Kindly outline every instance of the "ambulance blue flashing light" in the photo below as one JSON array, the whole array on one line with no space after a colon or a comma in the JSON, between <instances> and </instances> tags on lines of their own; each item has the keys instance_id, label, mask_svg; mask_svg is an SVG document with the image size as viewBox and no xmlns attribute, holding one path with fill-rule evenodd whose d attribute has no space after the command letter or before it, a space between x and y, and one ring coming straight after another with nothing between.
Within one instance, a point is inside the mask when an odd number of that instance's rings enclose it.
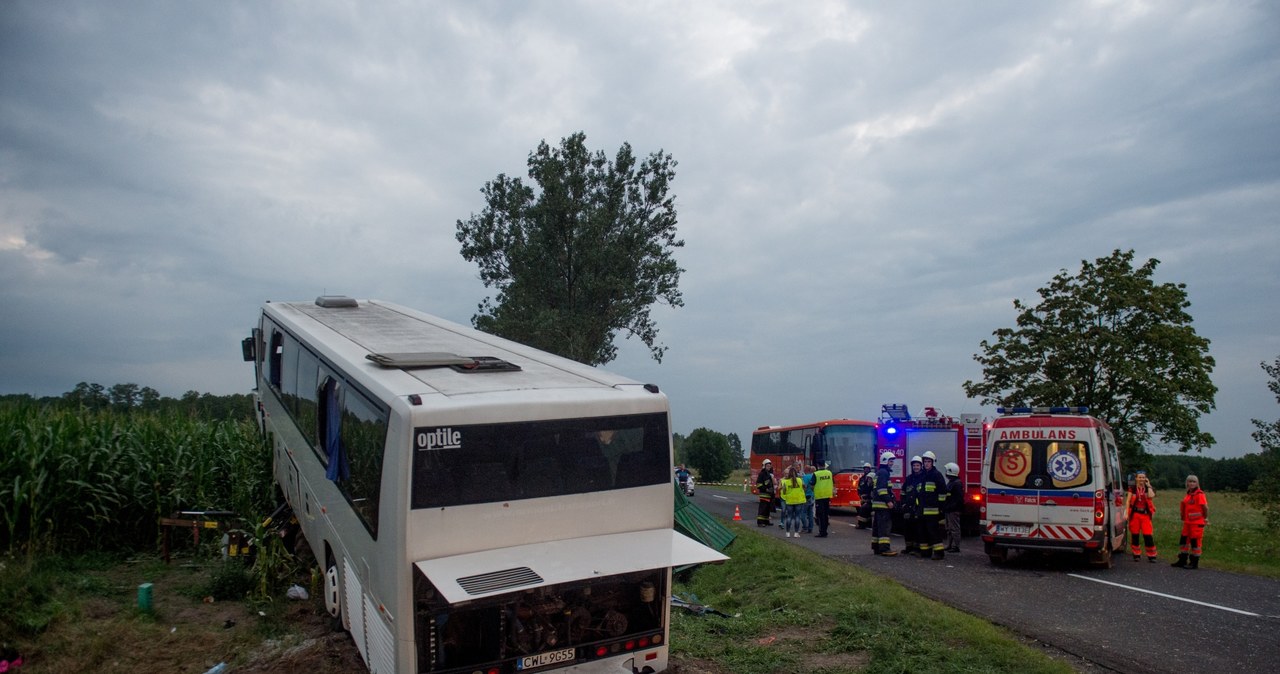
<instances>
[{"instance_id":1,"label":"ambulance blue flashing light","mask_svg":"<svg viewBox=\"0 0 1280 674\"><path fill-rule=\"evenodd\" d=\"M1088 406L1076 406L1072 407L1064 406L1056 406L1052 407L1040 406L1035 407L997 407L997 413L1003 414L1088 414Z\"/></svg>"},{"instance_id":2,"label":"ambulance blue flashing light","mask_svg":"<svg viewBox=\"0 0 1280 674\"><path fill-rule=\"evenodd\" d=\"M897 428L893 425L887 425L885 432L889 435L893 435L897 433Z\"/></svg>"}]
</instances>

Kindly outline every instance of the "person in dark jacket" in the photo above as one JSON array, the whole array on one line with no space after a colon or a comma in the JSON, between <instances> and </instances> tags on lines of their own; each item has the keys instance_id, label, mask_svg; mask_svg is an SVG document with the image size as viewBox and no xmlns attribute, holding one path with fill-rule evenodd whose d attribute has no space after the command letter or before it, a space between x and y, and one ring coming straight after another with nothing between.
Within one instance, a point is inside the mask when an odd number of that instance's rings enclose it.
<instances>
[{"instance_id":1,"label":"person in dark jacket","mask_svg":"<svg viewBox=\"0 0 1280 674\"><path fill-rule=\"evenodd\" d=\"M919 553L923 556L928 556L931 552L926 549L921 549L918 543L925 540L922 534L917 490L922 480L922 461L920 456L912 456L910 460L910 473L905 476L902 486L899 511L903 524L902 528L904 540L903 554L910 555Z\"/></svg>"},{"instance_id":2,"label":"person in dark jacket","mask_svg":"<svg viewBox=\"0 0 1280 674\"><path fill-rule=\"evenodd\" d=\"M864 463L861 476L857 480L857 491L860 503L857 513L855 528L866 529L871 528L872 514L872 500L874 489L874 481L875 477L870 463Z\"/></svg>"},{"instance_id":3,"label":"person in dark jacket","mask_svg":"<svg viewBox=\"0 0 1280 674\"><path fill-rule=\"evenodd\" d=\"M892 524L892 513L895 503L890 481L892 463L895 457L891 452L883 452L880 457L880 463L876 471L872 499L873 524L872 529L872 548L875 555L896 556L898 552L890 550L890 532Z\"/></svg>"},{"instance_id":4,"label":"person in dark jacket","mask_svg":"<svg viewBox=\"0 0 1280 674\"><path fill-rule=\"evenodd\" d=\"M922 547L926 546L932 553L932 559L941 560L945 558L945 547L942 534L945 522L941 509L942 501L946 493L946 481L935 464L936 457L932 451L926 451L922 456L924 466L920 485L917 490L924 537L920 542Z\"/></svg>"},{"instance_id":5,"label":"person in dark jacket","mask_svg":"<svg viewBox=\"0 0 1280 674\"><path fill-rule=\"evenodd\" d=\"M964 502L964 487L959 475L959 466L955 463L947 463L944 471L947 479L946 492L946 498L942 507L946 522L946 552L955 553L960 553L961 529L961 520Z\"/></svg>"},{"instance_id":6,"label":"person in dark jacket","mask_svg":"<svg viewBox=\"0 0 1280 674\"><path fill-rule=\"evenodd\" d=\"M771 525L771 515L775 493L775 483L772 471L772 463L770 459L765 459L756 479L755 487L758 497L758 510L756 519L758 527L766 527Z\"/></svg>"}]
</instances>

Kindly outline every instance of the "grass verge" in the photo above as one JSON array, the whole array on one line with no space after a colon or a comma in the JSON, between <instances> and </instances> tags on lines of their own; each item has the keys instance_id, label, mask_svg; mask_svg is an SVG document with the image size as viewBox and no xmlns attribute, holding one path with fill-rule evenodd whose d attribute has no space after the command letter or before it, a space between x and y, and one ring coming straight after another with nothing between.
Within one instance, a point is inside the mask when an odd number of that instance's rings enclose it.
<instances>
[{"instance_id":1,"label":"grass verge","mask_svg":"<svg viewBox=\"0 0 1280 674\"><path fill-rule=\"evenodd\" d=\"M697 614L672 608L672 657L680 671L745 674L781 672L836 674L847 672L1072 672L1070 667L1024 645L1006 630L926 598L864 570L744 529L728 551L733 557L722 565L700 567L675 585L677 595L696 595L699 602L736 618Z\"/></svg>"},{"instance_id":2,"label":"grass verge","mask_svg":"<svg viewBox=\"0 0 1280 674\"><path fill-rule=\"evenodd\" d=\"M1280 578L1280 541L1266 525L1262 512L1249 505L1240 493L1207 493L1210 514L1209 523L1205 530L1201 566L1246 574L1275 578ZM1156 512L1153 524L1159 556L1172 561L1178 555L1181 524L1179 503L1186 493L1182 490L1162 490L1156 494Z\"/></svg>"}]
</instances>

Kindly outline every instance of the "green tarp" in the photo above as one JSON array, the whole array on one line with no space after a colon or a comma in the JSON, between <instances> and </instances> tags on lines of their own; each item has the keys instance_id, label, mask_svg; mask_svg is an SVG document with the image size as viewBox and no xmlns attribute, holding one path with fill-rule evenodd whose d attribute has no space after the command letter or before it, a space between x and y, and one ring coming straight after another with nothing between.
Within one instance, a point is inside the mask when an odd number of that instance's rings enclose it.
<instances>
[{"instance_id":1,"label":"green tarp","mask_svg":"<svg viewBox=\"0 0 1280 674\"><path fill-rule=\"evenodd\" d=\"M695 504L686 497L678 484L673 483L675 503L674 526L677 531L721 552L737 537L732 531L713 516Z\"/></svg>"}]
</instances>

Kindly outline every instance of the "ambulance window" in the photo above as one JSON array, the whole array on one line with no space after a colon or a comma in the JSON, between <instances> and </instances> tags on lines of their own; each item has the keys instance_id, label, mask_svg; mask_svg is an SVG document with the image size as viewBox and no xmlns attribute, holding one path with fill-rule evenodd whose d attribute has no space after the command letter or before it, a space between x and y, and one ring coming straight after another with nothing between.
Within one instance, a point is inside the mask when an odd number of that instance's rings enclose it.
<instances>
[{"instance_id":1,"label":"ambulance window","mask_svg":"<svg viewBox=\"0 0 1280 674\"><path fill-rule=\"evenodd\" d=\"M997 442L994 447L992 466L992 480L998 484L1018 488L1026 487L1027 478L1031 471L1031 464L1033 456L1032 445L1026 442Z\"/></svg>"},{"instance_id":2,"label":"ambulance window","mask_svg":"<svg viewBox=\"0 0 1280 674\"><path fill-rule=\"evenodd\" d=\"M1053 487L1063 489L1079 486L1088 482L1090 470L1088 444L1081 442L1050 442L1045 445L1045 468L1051 479Z\"/></svg>"}]
</instances>

